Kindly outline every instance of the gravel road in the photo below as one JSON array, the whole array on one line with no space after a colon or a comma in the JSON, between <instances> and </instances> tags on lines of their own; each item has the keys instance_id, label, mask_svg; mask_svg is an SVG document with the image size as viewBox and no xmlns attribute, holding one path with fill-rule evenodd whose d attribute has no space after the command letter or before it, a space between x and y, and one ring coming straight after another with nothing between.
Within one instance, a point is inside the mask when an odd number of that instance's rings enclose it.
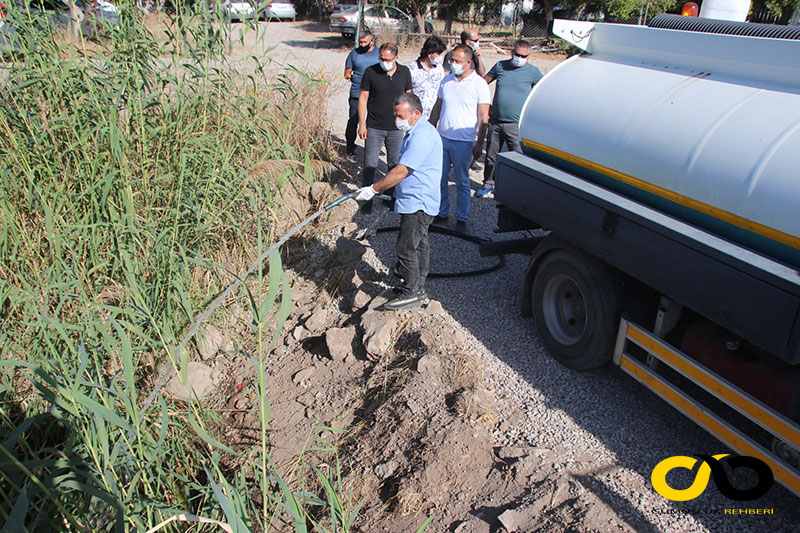
<instances>
[{"instance_id":1,"label":"gravel road","mask_svg":"<svg viewBox=\"0 0 800 533\"><path fill-rule=\"evenodd\" d=\"M432 298L439 300L468 339L469 346L484 362L486 377L508 424L496 434L497 444L524 444L552 450L562 458L552 475L576 478L586 491L593 492L634 531L798 531L800 527L799 500L776 483L766 496L753 502L735 502L724 498L711 483L702 496L690 502L672 503L653 491L649 479L653 467L662 459L677 455L726 453L725 447L615 367L584 373L570 372L549 356L538 337L531 320L520 318L521 286L527 262L526 256L509 256L505 267L488 275L471 278L430 279L427 290ZM331 82L327 107L332 135L342 140L346 117L347 83L341 75L349 43L322 25L298 22L264 24L263 45L275 46L270 55L276 64L292 65L321 73ZM435 234L431 239L433 271L469 270L493 262L479 257L473 245ZM473 198L470 231L485 238L507 238L492 234L497 220L494 200ZM394 256L393 234L380 234L371 240L374 254L368 256L376 267L386 271ZM774 509L774 514L757 516L724 514L727 509ZM533 61L544 73L559 62L539 57ZM401 63L416 58L416 50L401 50ZM485 51L487 68L504 56ZM472 189L479 187L481 173L472 171ZM385 225L396 225L395 215L389 214L380 221ZM245 36L245 46L258 46L253 36ZM692 480L669 479L677 487ZM381 213L377 208L371 217L365 224Z\"/></svg>"}]
</instances>

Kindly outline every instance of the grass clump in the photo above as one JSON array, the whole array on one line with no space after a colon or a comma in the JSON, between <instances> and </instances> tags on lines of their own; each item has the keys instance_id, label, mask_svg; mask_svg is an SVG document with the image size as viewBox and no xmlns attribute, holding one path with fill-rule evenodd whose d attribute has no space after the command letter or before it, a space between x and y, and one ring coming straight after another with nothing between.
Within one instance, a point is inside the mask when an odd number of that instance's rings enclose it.
<instances>
[{"instance_id":1,"label":"grass clump","mask_svg":"<svg viewBox=\"0 0 800 533\"><path fill-rule=\"evenodd\" d=\"M293 182L313 180L312 168L332 155L320 113L307 112L324 100L325 82L295 69L276 70L262 57L250 57L232 66L224 53L232 44L229 27L202 9L178 4L162 35L152 35L133 2L122 2L118 26L104 25L93 40L69 41L61 29L24 8L8 14L19 38L0 73L0 347L0 528L12 530L144 531L150 528L186 529L186 521L211 530L267 530L275 515L289 512L298 531L313 523L303 505L312 495L294 492L272 470L265 442L269 414L261 359L256 358L263 442L246 459L258 482L225 470L225 457L235 454L214 436L212 419L197 403L173 404L158 392L145 402L160 364L165 361L185 377L189 354L179 341L200 311L275 239L271 214L280 211L278 189ZM288 279L281 269L279 253L271 253L269 275L259 274L252 292L268 298L254 307L253 327L261 355L269 345L265 331L279 331L289 305ZM269 179L255 179L251 167L273 161L291 162L274 165ZM331 528L337 531L341 515L333 513Z\"/></svg>"}]
</instances>

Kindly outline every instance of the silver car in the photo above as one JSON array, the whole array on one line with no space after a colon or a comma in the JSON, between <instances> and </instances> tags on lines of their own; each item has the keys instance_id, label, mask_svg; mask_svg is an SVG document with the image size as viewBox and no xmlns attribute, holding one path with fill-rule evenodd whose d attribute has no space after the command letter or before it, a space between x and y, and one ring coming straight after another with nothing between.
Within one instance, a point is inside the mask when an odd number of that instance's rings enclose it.
<instances>
[{"instance_id":1,"label":"silver car","mask_svg":"<svg viewBox=\"0 0 800 533\"><path fill-rule=\"evenodd\" d=\"M374 5L364 7L364 16L362 26L370 31L375 32L388 29L401 32L418 32L419 28L416 20L402 11L392 6ZM358 7L354 7L337 14L331 15L330 22L330 31L340 33L347 38L353 37L357 26L358 16ZM432 33L433 28L431 22L425 22L426 33Z\"/></svg>"}]
</instances>

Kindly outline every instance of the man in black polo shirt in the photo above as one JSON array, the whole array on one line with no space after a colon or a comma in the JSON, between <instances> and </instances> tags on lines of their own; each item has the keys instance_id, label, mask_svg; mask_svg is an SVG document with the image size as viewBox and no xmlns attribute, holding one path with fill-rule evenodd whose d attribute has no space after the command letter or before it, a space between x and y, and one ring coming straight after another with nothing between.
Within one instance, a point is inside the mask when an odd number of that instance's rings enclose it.
<instances>
[{"instance_id":1,"label":"man in black polo shirt","mask_svg":"<svg viewBox=\"0 0 800 533\"><path fill-rule=\"evenodd\" d=\"M362 179L362 186L373 185L381 147L385 145L387 157L387 166L390 171L396 164L403 139L403 132L395 127L394 102L398 95L412 92L412 78L408 68L397 63L398 50L396 44L386 43L379 48L380 62L367 68L362 80L358 106L359 126L359 137L365 140L365 158ZM368 203L364 207L364 211L368 212L372 206Z\"/></svg>"}]
</instances>

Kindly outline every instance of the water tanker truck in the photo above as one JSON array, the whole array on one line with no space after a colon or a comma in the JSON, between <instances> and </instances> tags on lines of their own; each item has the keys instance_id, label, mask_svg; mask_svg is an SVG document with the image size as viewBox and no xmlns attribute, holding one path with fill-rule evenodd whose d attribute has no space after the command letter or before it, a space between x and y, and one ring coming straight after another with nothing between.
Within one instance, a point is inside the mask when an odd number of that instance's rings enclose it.
<instances>
[{"instance_id":1,"label":"water tanker truck","mask_svg":"<svg viewBox=\"0 0 800 533\"><path fill-rule=\"evenodd\" d=\"M495 197L499 205L499 231L540 228L524 280L523 312L532 316L541 338L553 356L566 366L580 371L613 362L741 455L753 456L767 463L780 483L800 496L800 115L800 29L664 15L657 16L647 27L558 20L553 31L583 50L548 73L528 96L519 125L523 153L504 153L498 158Z\"/></svg>"}]
</instances>

